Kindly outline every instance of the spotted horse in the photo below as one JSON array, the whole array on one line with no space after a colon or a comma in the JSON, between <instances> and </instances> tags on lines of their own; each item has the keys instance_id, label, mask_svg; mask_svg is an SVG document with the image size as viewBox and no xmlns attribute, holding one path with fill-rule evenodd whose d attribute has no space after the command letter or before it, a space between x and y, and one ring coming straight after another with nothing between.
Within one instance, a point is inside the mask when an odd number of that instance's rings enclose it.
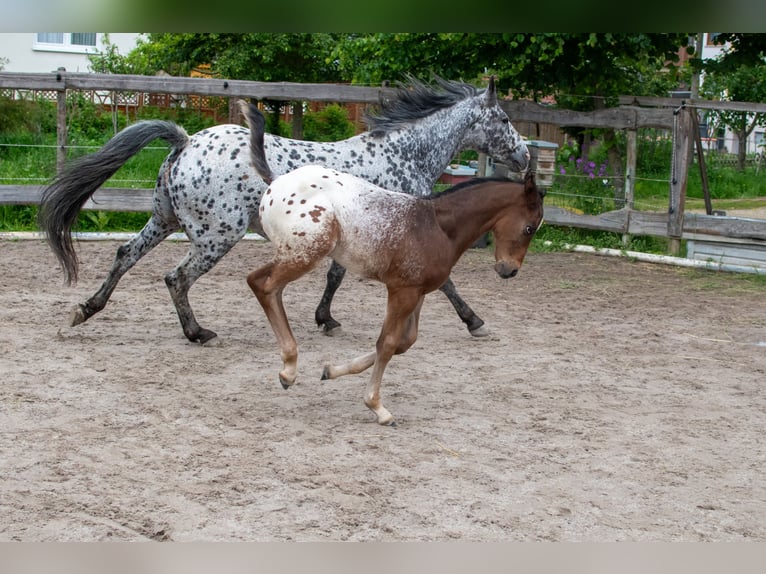
<instances>
[{"instance_id":1,"label":"spotted horse","mask_svg":"<svg viewBox=\"0 0 766 574\"><path fill-rule=\"evenodd\" d=\"M253 169L249 155L249 129L238 125L218 125L190 135L177 123L146 119L121 130L98 151L75 160L43 190L39 223L64 271L66 284L77 282L79 262L70 232L86 200L135 154L156 139L164 139L172 148L158 171L150 219L139 233L118 248L110 271L97 292L73 310L71 325L82 323L104 308L122 276L152 249L171 234L182 229L190 241L188 254L164 277L185 335L191 342L208 343L217 337L215 332L198 324L187 295L195 281L209 271L250 229L267 237L259 219L259 205L266 185ZM529 153L524 142L497 101L494 77L486 89L436 77L430 85L409 76L396 90L393 97L381 101L378 111L368 115L369 131L341 141L329 143L300 141L267 134L264 142L267 159L275 176L308 164L319 164L355 175L386 189L425 198L446 166L463 149L476 149L520 172L528 167ZM334 262L328 272L326 289L316 313L316 320L328 333L340 326L329 313L333 295L341 282L346 269ZM458 294L450 278L440 287L474 336L486 334L484 323Z\"/></svg>"}]
</instances>

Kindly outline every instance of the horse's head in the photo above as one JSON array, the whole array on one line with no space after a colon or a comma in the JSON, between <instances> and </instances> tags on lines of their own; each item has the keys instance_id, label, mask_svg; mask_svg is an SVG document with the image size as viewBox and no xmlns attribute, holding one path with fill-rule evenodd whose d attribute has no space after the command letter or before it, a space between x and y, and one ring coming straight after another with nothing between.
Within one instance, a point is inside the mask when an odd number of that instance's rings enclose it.
<instances>
[{"instance_id":1,"label":"horse's head","mask_svg":"<svg viewBox=\"0 0 766 574\"><path fill-rule=\"evenodd\" d=\"M512 125L508 116L498 102L494 77L490 77L489 85L485 92L476 97L476 101L478 108L478 118L467 135L464 146L487 154L494 160L508 165L511 171L518 172L524 171L529 165L530 155L524 140Z\"/></svg>"},{"instance_id":2,"label":"horse's head","mask_svg":"<svg viewBox=\"0 0 766 574\"><path fill-rule=\"evenodd\" d=\"M523 185L518 183L512 184L520 187L514 194L514 198L500 216L493 228L495 243L495 271L503 278L514 277L519 271L533 236L542 224L543 218L543 198L546 192L536 186L534 172L527 172Z\"/></svg>"}]
</instances>

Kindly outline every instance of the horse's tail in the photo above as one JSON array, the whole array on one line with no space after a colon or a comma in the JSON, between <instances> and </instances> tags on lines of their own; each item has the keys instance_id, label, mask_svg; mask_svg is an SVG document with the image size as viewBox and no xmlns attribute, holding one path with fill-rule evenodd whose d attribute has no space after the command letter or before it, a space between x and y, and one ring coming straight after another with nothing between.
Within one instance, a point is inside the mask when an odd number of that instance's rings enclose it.
<instances>
[{"instance_id":1,"label":"horse's tail","mask_svg":"<svg viewBox=\"0 0 766 574\"><path fill-rule=\"evenodd\" d=\"M124 129L107 142L99 151L82 157L70 163L65 171L43 190L38 220L38 224L47 237L48 242L64 270L67 285L77 281L78 271L78 261L72 241L71 230L84 204L96 191L103 184L131 158L152 141L159 138L166 140L173 147L171 154L185 147L189 137L183 127L172 122L159 120L149 120L136 123Z\"/></svg>"},{"instance_id":2,"label":"horse's tail","mask_svg":"<svg viewBox=\"0 0 766 574\"><path fill-rule=\"evenodd\" d=\"M267 185L271 184L274 178L265 156L264 142L265 118L255 105L250 104L243 100L239 100L240 108L247 121L250 131L250 151L251 161L256 171Z\"/></svg>"}]
</instances>

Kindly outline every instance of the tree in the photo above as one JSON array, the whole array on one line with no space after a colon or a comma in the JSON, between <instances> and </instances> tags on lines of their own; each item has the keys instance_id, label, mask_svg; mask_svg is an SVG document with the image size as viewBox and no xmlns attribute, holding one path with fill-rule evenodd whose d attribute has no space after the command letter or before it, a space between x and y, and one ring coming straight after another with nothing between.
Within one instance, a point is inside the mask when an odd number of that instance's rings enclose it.
<instances>
[{"instance_id":1,"label":"tree","mask_svg":"<svg viewBox=\"0 0 766 574\"><path fill-rule=\"evenodd\" d=\"M689 33L630 34L586 33L381 33L348 35L340 37L332 54L341 74L347 79L357 83L377 84L385 80L401 80L406 73L421 77L434 73L452 79L476 80L491 73L497 75L499 90L511 90L516 97L527 97L537 100L546 96L561 98L580 96L580 106L590 105L592 110L594 96L606 99L608 104L616 102L616 96L628 93L655 95L677 81L675 69L666 66L667 62L677 60L679 48L689 43ZM658 72L663 71L662 81L657 81Z\"/></svg>"},{"instance_id":2,"label":"tree","mask_svg":"<svg viewBox=\"0 0 766 574\"><path fill-rule=\"evenodd\" d=\"M552 96L560 107L585 111L616 105L618 95L630 94L651 96L663 95L691 77L689 70L667 64L678 60L679 50L689 45L690 33L440 33L350 35L341 39L333 53L342 74L356 82L370 84L403 78L405 72L420 76L434 73L453 79L460 78L475 82L490 74L498 75L498 90L509 91L515 98L528 98L538 101ZM615 195L623 189L621 157L613 130L587 131L579 128L567 130L579 140L581 154L587 159L590 136L600 137L606 145L611 167L615 177Z\"/></svg>"},{"instance_id":3,"label":"tree","mask_svg":"<svg viewBox=\"0 0 766 574\"><path fill-rule=\"evenodd\" d=\"M766 101L766 62L761 62L752 65L744 64L734 68L727 66L709 67L710 71L705 74L701 89L701 94L708 99L726 101L757 102ZM766 126L766 113L751 113L728 110L712 110L707 114L715 119L721 124L729 127L734 133L738 141L737 160L737 170L744 171L747 149L747 139L757 126Z\"/></svg>"},{"instance_id":4,"label":"tree","mask_svg":"<svg viewBox=\"0 0 766 574\"><path fill-rule=\"evenodd\" d=\"M125 58L133 73L152 74L162 70L173 75L187 75L196 68L206 65L206 71L216 76L234 79L274 82L283 81L312 83L317 82L340 81L341 77L335 63L328 57L336 40L335 35L326 33L152 33L144 40L140 40L137 47ZM293 137L301 137L303 108L302 102L293 102L293 115L296 120L293 125ZM266 102L272 112L269 127L269 131L276 132L281 103L277 102Z\"/></svg>"},{"instance_id":5,"label":"tree","mask_svg":"<svg viewBox=\"0 0 766 574\"><path fill-rule=\"evenodd\" d=\"M345 79L357 84L376 85L386 82L399 82L408 74L425 79L433 73L449 79L459 79L474 81L480 78L491 61L495 48L491 44L497 41L498 34L459 33L372 33L368 34L350 34L339 37L330 57L336 62L340 73Z\"/></svg>"},{"instance_id":6,"label":"tree","mask_svg":"<svg viewBox=\"0 0 766 574\"><path fill-rule=\"evenodd\" d=\"M748 66L757 65L764 62L766 58L766 33L720 33L715 36L715 43L721 45L729 44L729 49L725 50L721 57L716 59L708 59L701 64L707 72L716 69L727 68L731 70L743 65Z\"/></svg>"}]
</instances>

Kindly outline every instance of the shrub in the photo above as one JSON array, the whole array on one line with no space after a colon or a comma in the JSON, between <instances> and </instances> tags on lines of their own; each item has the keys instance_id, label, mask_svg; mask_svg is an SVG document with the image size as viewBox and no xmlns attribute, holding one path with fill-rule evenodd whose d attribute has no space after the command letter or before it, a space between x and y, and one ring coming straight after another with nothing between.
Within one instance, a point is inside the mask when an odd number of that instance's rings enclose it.
<instances>
[{"instance_id":1,"label":"shrub","mask_svg":"<svg viewBox=\"0 0 766 574\"><path fill-rule=\"evenodd\" d=\"M0 97L0 135L4 138L23 135L31 143L39 143L43 134L56 131L56 107L54 103L45 101L14 100L7 97Z\"/></svg>"},{"instance_id":2,"label":"shrub","mask_svg":"<svg viewBox=\"0 0 766 574\"><path fill-rule=\"evenodd\" d=\"M354 124L348 118L348 111L340 105L332 104L316 112L308 112L304 115L303 122L303 136L306 141L320 141L324 142L339 141L353 136L355 132Z\"/></svg>"}]
</instances>

